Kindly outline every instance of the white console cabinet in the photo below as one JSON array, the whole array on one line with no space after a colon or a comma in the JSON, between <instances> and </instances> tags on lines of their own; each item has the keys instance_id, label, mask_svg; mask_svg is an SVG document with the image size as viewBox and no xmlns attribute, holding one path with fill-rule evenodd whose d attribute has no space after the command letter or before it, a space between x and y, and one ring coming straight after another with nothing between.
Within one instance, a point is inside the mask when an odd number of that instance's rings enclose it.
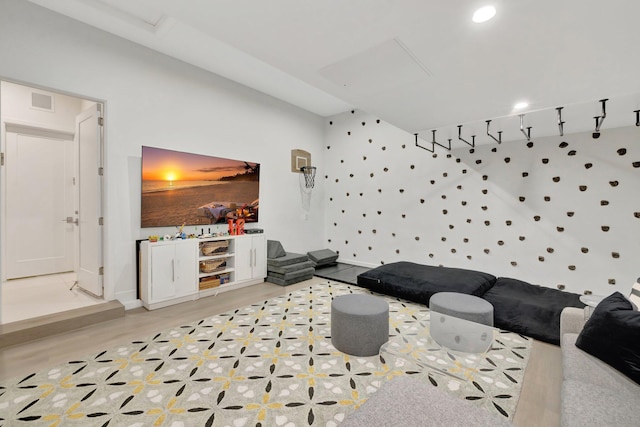
<instances>
[{"instance_id":1,"label":"white console cabinet","mask_svg":"<svg viewBox=\"0 0 640 427\"><path fill-rule=\"evenodd\" d=\"M150 310L215 294L232 289L264 282L266 275L266 238L263 233L254 235L224 236L201 239L172 240L155 242L143 241L140 245L140 293L144 307ZM221 242L226 249L219 253L204 255L200 249L207 242ZM222 265L217 270L207 273L202 271L201 264L207 261Z\"/></svg>"},{"instance_id":2,"label":"white console cabinet","mask_svg":"<svg viewBox=\"0 0 640 427\"><path fill-rule=\"evenodd\" d=\"M167 305L192 299L198 291L197 282L197 272L194 266L194 262L197 258L197 242L185 240L150 243L145 241L141 246L142 265L141 278L141 295L144 306L149 309L162 307Z\"/></svg>"}]
</instances>

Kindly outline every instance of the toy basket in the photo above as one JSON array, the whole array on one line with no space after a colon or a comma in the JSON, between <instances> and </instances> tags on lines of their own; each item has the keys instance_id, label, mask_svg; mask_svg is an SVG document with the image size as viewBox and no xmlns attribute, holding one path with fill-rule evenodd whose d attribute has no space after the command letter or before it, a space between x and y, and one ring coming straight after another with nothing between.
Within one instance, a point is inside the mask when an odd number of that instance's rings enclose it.
<instances>
[{"instance_id":1,"label":"toy basket","mask_svg":"<svg viewBox=\"0 0 640 427\"><path fill-rule=\"evenodd\" d=\"M210 256L218 254L223 254L228 252L229 246L229 242L226 240L217 241L200 242L200 250L203 256Z\"/></svg>"},{"instance_id":2,"label":"toy basket","mask_svg":"<svg viewBox=\"0 0 640 427\"><path fill-rule=\"evenodd\" d=\"M226 259L222 258L222 259L203 260L199 262L199 268L201 273L211 273L224 270L226 267Z\"/></svg>"}]
</instances>

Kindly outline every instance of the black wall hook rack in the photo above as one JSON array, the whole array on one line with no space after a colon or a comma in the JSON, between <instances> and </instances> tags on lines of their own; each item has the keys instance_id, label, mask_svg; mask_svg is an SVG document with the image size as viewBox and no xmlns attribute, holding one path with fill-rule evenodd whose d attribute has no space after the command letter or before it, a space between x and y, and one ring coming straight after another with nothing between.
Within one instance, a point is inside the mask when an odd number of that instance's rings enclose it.
<instances>
[{"instance_id":1,"label":"black wall hook rack","mask_svg":"<svg viewBox=\"0 0 640 427\"><path fill-rule=\"evenodd\" d=\"M499 144L503 143L502 142L502 132L504 131L498 131L498 138L496 139L490 132L490 124L492 120L486 120L487 128L487 135L491 137L493 140Z\"/></svg>"},{"instance_id":2,"label":"black wall hook rack","mask_svg":"<svg viewBox=\"0 0 640 427\"><path fill-rule=\"evenodd\" d=\"M527 139L527 141L530 141L531 130L531 126L527 127L527 131L525 133L524 122L524 118L525 114L521 114L519 115L520 121L520 129Z\"/></svg>"},{"instance_id":3,"label":"black wall hook rack","mask_svg":"<svg viewBox=\"0 0 640 427\"><path fill-rule=\"evenodd\" d=\"M640 110L635 110L634 113L635 113L636 121L635 125L638 126L640 126Z\"/></svg>"},{"instance_id":4,"label":"black wall hook rack","mask_svg":"<svg viewBox=\"0 0 640 427\"><path fill-rule=\"evenodd\" d=\"M565 123L562 119L562 111L564 107L558 107L556 108L557 114L557 120L559 132L560 137L561 136L563 136L564 131L563 126Z\"/></svg>"},{"instance_id":5,"label":"black wall hook rack","mask_svg":"<svg viewBox=\"0 0 640 427\"><path fill-rule=\"evenodd\" d=\"M472 142L470 143L464 139L463 139L461 135L462 127L464 125L458 125L458 139L463 142L472 147L475 147L475 136L477 135L472 135L471 138L472 138Z\"/></svg>"},{"instance_id":6,"label":"black wall hook rack","mask_svg":"<svg viewBox=\"0 0 640 427\"><path fill-rule=\"evenodd\" d=\"M451 149L451 139L448 139L448 146L446 146L437 142L436 140L435 133L436 135L436 130L432 130L432 139L431 143L432 145L431 149L429 149L425 147L418 144L418 135L417 133L413 134L415 135L415 142L416 146L430 152L434 153L435 151L435 145L437 145L448 150L449 152Z\"/></svg>"}]
</instances>

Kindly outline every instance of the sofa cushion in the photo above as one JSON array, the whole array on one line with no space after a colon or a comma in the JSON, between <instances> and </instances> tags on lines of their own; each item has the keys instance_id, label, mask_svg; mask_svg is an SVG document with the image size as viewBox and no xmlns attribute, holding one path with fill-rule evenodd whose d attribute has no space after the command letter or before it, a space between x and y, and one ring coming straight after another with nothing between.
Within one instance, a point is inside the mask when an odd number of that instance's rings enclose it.
<instances>
[{"instance_id":1,"label":"sofa cushion","mask_svg":"<svg viewBox=\"0 0 640 427\"><path fill-rule=\"evenodd\" d=\"M563 378L566 380L575 380L590 384L594 387L606 388L612 390L625 390L633 394L640 394L640 386L634 382L628 377L606 363L580 349L575 346L578 334L571 333L563 335L562 346L562 366Z\"/></svg>"},{"instance_id":2,"label":"sofa cushion","mask_svg":"<svg viewBox=\"0 0 640 427\"><path fill-rule=\"evenodd\" d=\"M574 380L564 380L562 386L561 426L566 427L605 426L638 426L638 416L637 411L640 406L640 393L630 393L625 390L613 390L599 387L595 387L591 384Z\"/></svg>"},{"instance_id":3,"label":"sofa cushion","mask_svg":"<svg viewBox=\"0 0 640 427\"><path fill-rule=\"evenodd\" d=\"M494 305L494 326L522 334L543 341L558 345L560 344L560 316L563 309L568 306L581 308L585 306L579 299L579 295L525 282L515 279L500 277L492 288L485 293L482 297Z\"/></svg>"},{"instance_id":4,"label":"sofa cushion","mask_svg":"<svg viewBox=\"0 0 640 427\"><path fill-rule=\"evenodd\" d=\"M490 274L471 270L423 265L409 262L396 262L383 265L358 275L357 280L358 285L380 293L395 296L427 305L432 295L438 292L458 292L481 297L496 282L496 277Z\"/></svg>"},{"instance_id":5,"label":"sofa cushion","mask_svg":"<svg viewBox=\"0 0 640 427\"><path fill-rule=\"evenodd\" d=\"M267 240L267 258L270 259L279 258L285 256L286 252L282 246L281 242L273 240Z\"/></svg>"},{"instance_id":6,"label":"sofa cushion","mask_svg":"<svg viewBox=\"0 0 640 427\"><path fill-rule=\"evenodd\" d=\"M576 340L577 347L607 363L626 375L640 385L640 330L640 312L633 310L632 304L619 292L615 292L601 301L596 307Z\"/></svg>"},{"instance_id":7,"label":"sofa cushion","mask_svg":"<svg viewBox=\"0 0 640 427\"><path fill-rule=\"evenodd\" d=\"M343 427L400 426L425 427L457 426L476 427L483 427L487 426L504 427L511 425L509 421L478 406L449 394L445 389L435 387L423 379L404 376L397 377L386 383L376 392L358 409L345 418L344 422L339 425Z\"/></svg>"}]
</instances>

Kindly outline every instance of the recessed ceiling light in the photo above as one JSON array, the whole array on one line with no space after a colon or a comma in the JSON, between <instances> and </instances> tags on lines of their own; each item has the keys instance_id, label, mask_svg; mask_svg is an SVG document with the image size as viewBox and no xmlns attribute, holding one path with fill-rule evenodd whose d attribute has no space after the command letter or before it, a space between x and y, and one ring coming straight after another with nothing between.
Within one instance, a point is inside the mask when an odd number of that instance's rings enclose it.
<instances>
[{"instance_id":1,"label":"recessed ceiling light","mask_svg":"<svg viewBox=\"0 0 640 427\"><path fill-rule=\"evenodd\" d=\"M487 21L494 17L496 13L495 6L487 5L482 7L475 11L472 18L473 22L478 23L482 23Z\"/></svg>"},{"instance_id":2,"label":"recessed ceiling light","mask_svg":"<svg viewBox=\"0 0 640 427\"><path fill-rule=\"evenodd\" d=\"M515 104L513 108L517 110L519 110L527 108L530 105L526 102L519 102Z\"/></svg>"}]
</instances>

